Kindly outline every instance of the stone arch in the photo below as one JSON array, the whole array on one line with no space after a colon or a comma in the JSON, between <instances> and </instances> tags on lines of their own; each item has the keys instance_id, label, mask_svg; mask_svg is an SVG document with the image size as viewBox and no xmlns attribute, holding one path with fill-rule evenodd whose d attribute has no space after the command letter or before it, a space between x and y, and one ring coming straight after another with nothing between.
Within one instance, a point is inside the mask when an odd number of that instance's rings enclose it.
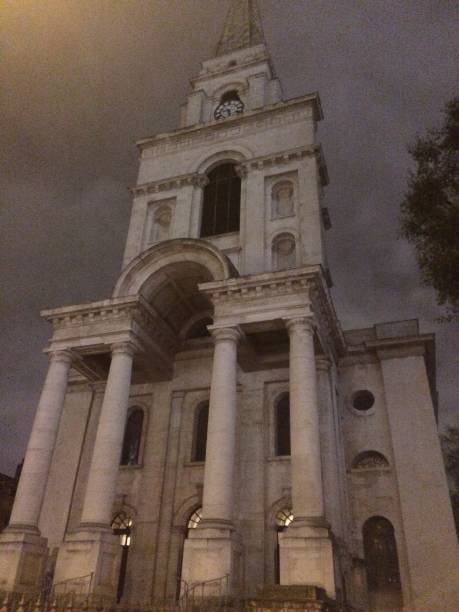
<instances>
[{"instance_id":1,"label":"stone arch","mask_svg":"<svg viewBox=\"0 0 459 612\"><path fill-rule=\"evenodd\" d=\"M279 534L282 529L280 529L277 520L278 513L285 509L291 509L292 505L291 500L286 496L281 497L268 508L267 516L266 543L265 547L268 565L271 569L271 581L275 584L280 582L280 569L279 546Z\"/></svg>"},{"instance_id":2,"label":"stone arch","mask_svg":"<svg viewBox=\"0 0 459 612\"><path fill-rule=\"evenodd\" d=\"M365 450L367 451L360 452L354 459L352 463L352 470L374 469L389 468L390 466L388 461L384 454L377 451L371 450Z\"/></svg>"},{"instance_id":3,"label":"stone arch","mask_svg":"<svg viewBox=\"0 0 459 612\"><path fill-rule=\"evenodd\" d=\"M201 497L197 493L185 499L176 511L173 518L173 525L175 528L182 529L185 534L187 522L192 515L194 511L202 506L202 501Z\"/></svg>"},{"instance_id":4,"label":"stone arch","mask_svg":"<svg viewBox=\"0 0 459 612\"><path fill-rule=\"evenodd\" d=\"M211 96L214 102L216 102L220 100L224 94L233 91L237 91L240 97L246 96L247 88L247 80L235 80L228 83L224 83L224 84L218 87L212 92Z\"/></svg>"},{"instance_id":5,"label":"stone arch","mask_svg":"<svg viewBox=\"0 0 459 612\"><path fill-rule=\"evenodd\" d=\"M225 162L240 163L253 157L254 153L247 147L239 145L232 145L232 148L227 150L217 146L212 147L206 151L206 153L192 163L188 170L191 173L205 174L211 170L217 165Z\"/></svg>"},{"instance_id":6,"label":"stone arch","mask_svg":"<svg viewBox=\"0 0 459 612\"><path fill-rule=\"evenodd\" d=\"M158 272L167 266L175 264L193 263L205 270L209 281L225 280L239 275L229 259L214 246L207 241L189 238L181 238L164 241L151 247L132 260L123 271L114 289L113 297L141 294L146 282Z\"/></svg>"}]
</instances>

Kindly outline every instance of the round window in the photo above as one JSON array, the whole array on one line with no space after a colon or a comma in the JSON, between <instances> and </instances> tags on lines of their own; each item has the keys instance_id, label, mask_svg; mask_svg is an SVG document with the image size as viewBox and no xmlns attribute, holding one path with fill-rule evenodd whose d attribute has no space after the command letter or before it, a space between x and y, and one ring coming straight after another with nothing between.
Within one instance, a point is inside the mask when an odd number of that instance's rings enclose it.
<instances>
[{"instance_id":1,"label":"round window","mask_svg":"<svg viewBox=\"0 0 459 612\"><path fill-rule=\"evenodd\" d=\"M368 411L374 404L375 400L374 396L370 391L366 390L359 390L353 394L352 399L352 406L357 410L363 412Z\"/></svg>"}]
</instances>

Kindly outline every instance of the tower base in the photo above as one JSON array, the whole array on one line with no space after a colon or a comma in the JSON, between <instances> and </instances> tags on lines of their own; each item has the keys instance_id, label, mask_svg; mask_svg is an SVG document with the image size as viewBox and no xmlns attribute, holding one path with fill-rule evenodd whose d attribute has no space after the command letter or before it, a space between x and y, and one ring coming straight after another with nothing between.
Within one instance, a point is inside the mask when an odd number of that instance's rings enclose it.
<instances>
[{"instance_id":1,"label":"tower base","mask_svg":"<svg viewBox=\"0 0 459 612\"><path fill-rule=\"evenodd\" d=\"M120 561L118 537L108 530L103 529L95 530L82 530L68 534L60 548L57 557L53 588L55 595L59 596L63 592L84 595L95 594L113 601L116 596Z\"/></svg>"},{"instance_id":2,"label":"tower base","mask_svg":"<svg viewBox=\"0 0 459 612\"><path fill-rule=\"evenodd\" d=\"M42 537L39 532L35 533L7 528L0 536L0 590L19 593L37 592L41 590L48 551L47 546L47 539Z\"/></svg>"},{"instance_id":3,"label":"tower base","mask_svg":"<svg viewBox=\"0 0 459 612\"><path fill-rule=\"evenodd\" d=\"M335 595L334 565L332 541L329 536L328 527L311 525L301 521L294 521L285 532L279 533L280 565L280 585L312 585L324 589L329 598L334 599Z\"/></svg>"}]
</instances>

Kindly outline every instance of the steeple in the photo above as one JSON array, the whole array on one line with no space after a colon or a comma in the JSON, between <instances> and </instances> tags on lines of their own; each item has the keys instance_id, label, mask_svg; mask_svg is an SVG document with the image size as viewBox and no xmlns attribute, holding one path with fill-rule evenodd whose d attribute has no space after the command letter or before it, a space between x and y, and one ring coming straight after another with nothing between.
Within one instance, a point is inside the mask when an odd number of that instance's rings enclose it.
<instances>
[{"instance_id":1,"label":"steeple","mask_svg":"<svg viewBox=\"0 0 459 612\"><path fill-rule=\"evenodd\" d=\"M217 47L216 56L224 55L240 49L254 46L265 43L260 14L256 0L231 0L230 8L226 20L223 33Z\"/></svg>"}]
</instances>

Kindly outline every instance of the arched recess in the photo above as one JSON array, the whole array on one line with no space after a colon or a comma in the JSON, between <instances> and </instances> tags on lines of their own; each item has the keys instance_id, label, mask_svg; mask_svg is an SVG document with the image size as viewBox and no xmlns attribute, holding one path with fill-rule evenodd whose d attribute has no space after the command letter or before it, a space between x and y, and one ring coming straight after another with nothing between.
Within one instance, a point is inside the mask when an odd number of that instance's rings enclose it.
<instances>
[{"instance_id":1,"label":"arched recess","mask_svg":"<svg viewBox=\"0 0 459 612\"><path fill-rule=\"evenodd\" d=\"M272 241L272 266L273 270L282 270L295 268L297 264L297 246L294 234L288 231L286 231L276 235Z\"/></svg>"},{"instance_id":2,"label":"arched recess","mask_svg":"<svg viewBox=\"0 0 459 612\"><path fill-rule=\"evenodd\" d=\"M207 172L207 183L203 190L200 230L200 236L204 238L226 234L233 232L239 232L240 228L241 206L241 180L236 163L226 161L218 164Z\"/></svg>"},{"instance_id":3,"label":"arched recess","mask_svg":"<svg viewBox=\"0 0 459 612\"><path fill-rule=\"evenodd\" d=\"M203 269L203 277L210 281L225 280L239 275L229 259L216 247L204 240L188 238L180 238L165 241L155 245L143 252L128 264L118 280L113 293L113 297L117 297L148 293L154 286L154 277L162 270L169 266L183 266L188 263Z\"/></svg>"},{"instance_id":4,"label":"arched recess","mask_svg":"<svg viewBox=\"0 0 459 612\"><path fill-rule=\"evenodd\" d=\"M280 580L280 562L279 539L279 535L283 530L287 528L293 519L293 515L291 509L292 505L291 501L288 497L284 496L272 504L267 514L266 518L267 528L265 534L266 565L268 580L274 584L279 584Z\"/></svg>"},{"instance_id":5,"label":"arched recess","mask_svg":"<svg viewBox=\"0 0 459 612\"><path fill-rule=\"evenodd\" d=\"M392 523L386 518L382 516L373 516L364 523L362 530L365 562L370 610L402 610L403 603L398 555L394 529Z\"/></svg>"},{"instance_id":6,"label":"arched recess","mask_svg":"<svg viewBox=\"0 0 459 612\"><path fill-rule=\"evenodd\" d=\"M190 521L194 520L194 515L202 508L202 501L196 494L184 500L184 501L174 515L173 524L174 532L176 536L174 540L174 550L171 551L171 555L174 559L176 578L176 598L179 598L181 590L181 581L183 557L184 543L190 528ZM194 522L196 527L202 517L199 511L199 520Z\"/></svg>"},{"instance_id":7,"label":"arched recess","mask_svg":"<svg viewBox=\"0 0 459 612\"><path fill-rule=\"evenodd\" d=\"M121 556L117 586L117 603L119 603L123 596L125 589L126 576L129 550L131 545L132 535L132 531L134 524L133 517L128 511L122 510L114 514L111 525L113 533L119 537L119 542L121 550Z\"/></svg>"},{"instance_id":8,"label":"arched recess","mask_svg":"<svg viewBox=\"0 0 459 612\"><path fill-rule=\"evenodd\" d=\"M189 165L188 172L191 173L206 174L210 171L217 165L221 163L230 162L238 164L246 160L251 159L255 155L253 151L247 147L237 145L227 150L222 150L220 146L217 145L209 148L206 153Z\"/></svg>"},{"instance_id":9,"label":"arched recess","mask_svg":"<svg viewBox=\"0 0 459 612\"><path fill-rule=\"evenodd\" d=\"M352 469L355 470L380 469L389 467L389 463L385 456L380 452L371 450L367 450L360 453L356 456L352 464Z\"/></svg>"}]
</instances>

